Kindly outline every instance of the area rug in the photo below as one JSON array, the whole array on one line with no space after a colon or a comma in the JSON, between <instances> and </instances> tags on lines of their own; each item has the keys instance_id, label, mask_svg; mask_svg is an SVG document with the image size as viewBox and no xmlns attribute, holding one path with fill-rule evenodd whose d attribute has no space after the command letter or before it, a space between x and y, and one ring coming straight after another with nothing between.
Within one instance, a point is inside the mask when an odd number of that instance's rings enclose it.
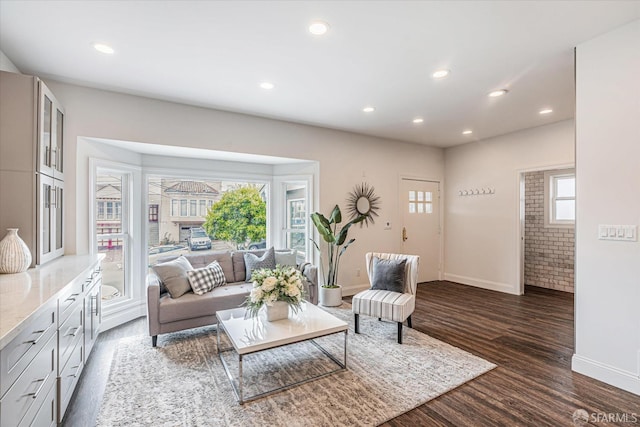
<instances>
[{"instance_id":1,"label":"area rug","mask_svg":"<svg viewBox=\"0 0 640 427\"><path fill-rule=\"evenodd\" d=\"M375 426L412 409L494 368L492 363L412 329L404 327L403 345L397 344L397 324L361 316L360 334L354 334L351 307L344 303L342 307L326 310L349 323L348 346L348 370L337 373L243 405L238 404L215 349L215 327L201 328L160 336L158 347L153 348L149 337L132 337L119 340L97 421L99 426ZM310 343L301 343L247 356L243 360L245 392L251 394L337 368L335 364ZM343 352L343 333L316 340L341 360ZM233 364L235 352L224 353L226 361Z\"/></svg>"}]
</instances>

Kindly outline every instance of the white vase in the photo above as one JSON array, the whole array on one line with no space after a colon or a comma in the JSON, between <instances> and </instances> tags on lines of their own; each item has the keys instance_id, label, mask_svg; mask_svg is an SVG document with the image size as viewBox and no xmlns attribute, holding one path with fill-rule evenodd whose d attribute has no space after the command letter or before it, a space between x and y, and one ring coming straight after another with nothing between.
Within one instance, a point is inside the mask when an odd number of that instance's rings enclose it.
<instances>
[{"instance_id":1,"label":"white vase","mask_svg":"<svg viewBox=\"0 0 640 427\"><path fill-rule=\"evenodd\" d=\"M29 267L31 265L32 257L28 247L25 243L18 235L18 228L9 228L6 236L0 242L0 273L20 273L26 271Z\"/></svg>"},{"instance_id":2,"label":"white vase","mask_svg":"<svg viewBox=\"0 0 640 427\"><path fill-rule=\"evenodd\" d=\"M319 294L320 304L327 307L336 307L342 305L342 291L340 286L333 288L327 288L321 286Z\"/></svg>"},{"instance_id":3,"label":"white vase","mask_svg":"<svg viewBox=\"0 0 640 427\"><path fill-rule=\"evenodd\" d=\"M266 313L267 321L273 321L280 320L288 318L289 308L289 304L285 301L275 301L272 306L266 305Z\"/></svg>"}]
</instances>

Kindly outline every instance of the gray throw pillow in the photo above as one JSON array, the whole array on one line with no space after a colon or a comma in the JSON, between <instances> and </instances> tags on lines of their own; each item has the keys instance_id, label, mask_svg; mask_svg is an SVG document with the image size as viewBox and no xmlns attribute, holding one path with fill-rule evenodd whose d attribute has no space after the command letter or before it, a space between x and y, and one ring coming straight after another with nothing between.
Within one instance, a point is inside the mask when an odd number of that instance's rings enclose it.
<instances>
[{"instance_id":1,"label":"gray throw pillow","mask_svg":"<svg viewBox=\"0 0 640 427\"><path fill-rule=\"evenodd\" d=\"M168 262L157 264L152 267L153 270L167 290L172 298L177 298L192 290L188 279L187 272L194 269L190 263L183 255L178 258Z\"/></svg>"},{"instance_id":2,"label":"gray throw pillow","mask_svg":"<svg viewBox=\"0 0 640 427\"><path fill-rule=\"evenodd\" d=\"M246 282L251 282L251 275L254 270L258 270L263 268L272 269L276 268L275 253L273 247L268 250L260 257L248 252L244 253L244 257L246 272Z\"/></svg>"},{"instance_id":3,"label":"gray throw pillow","mask_svg":"<svg viewBox=\"0 0 640 427\"><path fill-rule=\"evenodd\" d=\"M405 285L404 280L405 273L406 259L400 260L390 260L374 257L373 260L372 289L379 290L385 290L402 293L404 292Z\"/></svg>"}]
</instances>

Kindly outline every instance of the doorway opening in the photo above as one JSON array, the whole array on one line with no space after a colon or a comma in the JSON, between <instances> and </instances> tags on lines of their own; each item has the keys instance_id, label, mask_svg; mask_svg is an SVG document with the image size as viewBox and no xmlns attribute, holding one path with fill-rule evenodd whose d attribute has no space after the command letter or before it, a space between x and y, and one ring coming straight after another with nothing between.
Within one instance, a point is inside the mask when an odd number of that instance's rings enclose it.
<instances>
[{"instance_id":1,"label":"doorway opening","mask_svg":"<svg viewBox=\"0 0 640 427\"><path fill-rule=\"evenodd\" d=\"M521 201L521 293L524 293L524 285L540 287L574 294L575 225L575 170L565 168L528 171L520 174Z\"/></svg>"}]
</instances>

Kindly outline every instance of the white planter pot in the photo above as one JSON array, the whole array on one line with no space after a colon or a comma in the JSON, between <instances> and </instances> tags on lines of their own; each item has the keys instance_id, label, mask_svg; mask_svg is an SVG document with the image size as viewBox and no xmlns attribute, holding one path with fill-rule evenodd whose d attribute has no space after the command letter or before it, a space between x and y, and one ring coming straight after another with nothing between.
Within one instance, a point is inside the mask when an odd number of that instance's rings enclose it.
<instances>
[{"instance_id":1,"label":"white planter pot","mask_svg":"<svg viewBox=\"0 0 640 427\"><path fill-rule=\"evenodd\" d=\"M319 294L320 304L327 307L336 307L342 305L342 291L341 287L333 288L327 288L321 286Z\"/></svg>"},{"instance_id":2,"label":"white planter pot","mask_svg":"<svg viewBox=\"0 0 640 427\"><path fill-rule=\"evenodd\" d=\"M267 321L273 321L280 320L288 318L289 308L289 304L284 301L275 301L272 306L265 305L266 309L266 315Z\"/></svg>"}]
</instances>

